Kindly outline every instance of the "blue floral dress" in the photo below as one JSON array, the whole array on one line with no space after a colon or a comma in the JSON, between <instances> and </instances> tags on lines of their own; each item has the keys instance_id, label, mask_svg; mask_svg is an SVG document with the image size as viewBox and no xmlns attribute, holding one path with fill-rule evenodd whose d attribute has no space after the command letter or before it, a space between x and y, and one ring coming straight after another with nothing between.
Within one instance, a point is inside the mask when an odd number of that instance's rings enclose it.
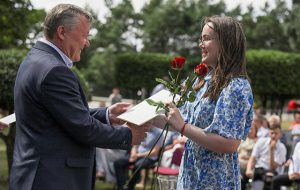
<instances>
[{"instance_id":1,"label":"blue floral dress","mask_svg":"<svg viewBox=\"0 0 300 190\"><path fill-rule=\"evenodd\" d=\"M181 112L186 122L203 129L207 133L214 133L226 138L239 139L245 140L249 131L251 125L253 114L253 97L251 87L248 81L244 78L236 78L232 79L228 86L222 90L217 101L211 101L207 98L201 98L207 89L211 78L210 74L205 77L205 84L197 93L197 97L195 101L191 103L187 103L181 108ZM190 140L188 140L185 145L185 149L180 168L180 173L178 177L177 190L236 190L240 189L240 173L237 152L231 153L217 153L209 150L197 144Z\"/></svg>"}]
</instances>

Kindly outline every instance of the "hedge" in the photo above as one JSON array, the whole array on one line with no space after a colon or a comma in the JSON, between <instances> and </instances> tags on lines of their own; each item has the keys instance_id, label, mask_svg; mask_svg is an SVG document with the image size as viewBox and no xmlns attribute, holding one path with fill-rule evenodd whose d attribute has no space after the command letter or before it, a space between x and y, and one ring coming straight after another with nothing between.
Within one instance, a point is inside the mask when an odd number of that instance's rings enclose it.
<instances>
[{"instance_id":1,"label":"hedge","mask_svg":"<svg viewBox=\"0 0 300 190\"><path fill-rule=\"evenodd\" d=\"M279 96L287 98L293 98L291 97L299 98L300 94L300 54L287 53L283 52L267 50L251 50L247 52L247 59L248 73L251 79L252 89L253 87L254 94L260 95L271 96Z\"/></svg>"},{"instance_id":2,"label":"hedge","mask_svg":"<svg viewBox=\"0 0 300 190\"><path fill-rule=\"evenodd\" d=\"M300 55L298 54L267 50L249 50L246 55L247 61L247 68L254 94L260 96L268 96L284 98L299 98L300 94ZM164 54L150 53L125 53L127 54L122 54L117 57L115 76L118 85L123 89L131 90L135 91L143 87L147 89L149 93L157 83L154 78L158 77L161 78L166 75L169 69L169 64L173 56L169 56ZM199 63L200 58L189 58L190 61L187 66L188 72L192 72L194 66Z\"/></svg>"}]
</instances>

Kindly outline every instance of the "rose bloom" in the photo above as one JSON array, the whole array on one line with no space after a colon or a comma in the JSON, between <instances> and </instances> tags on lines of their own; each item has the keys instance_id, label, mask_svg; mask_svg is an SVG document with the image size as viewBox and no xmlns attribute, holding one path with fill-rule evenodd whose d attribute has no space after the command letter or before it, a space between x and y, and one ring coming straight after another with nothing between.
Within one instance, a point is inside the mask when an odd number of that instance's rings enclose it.
<instances>
[{"instance_id":1,"label":"rose bloom","mask_svg":"<svg viewBox=\"0 0 300 190\"><path fill-rule=\"evenodd\" d=\"M207 66L203 63L200 63L199 66L198 64L194 70L194 73L198 75L196 76L205 76L207 74L208 70Z\"/></svg>"},{"instance_id":2,"label":"rose bloom","mask_svg":"<svg viewBox=\"0 0 300 190\"><path fill-rule=\"evenodd\" d=\"M171 61L171 65L172 69L176 70L180 70L183 69L184 65L186 61L187 60L183 57L176 57Z\"/></svg>"}]
</instances>

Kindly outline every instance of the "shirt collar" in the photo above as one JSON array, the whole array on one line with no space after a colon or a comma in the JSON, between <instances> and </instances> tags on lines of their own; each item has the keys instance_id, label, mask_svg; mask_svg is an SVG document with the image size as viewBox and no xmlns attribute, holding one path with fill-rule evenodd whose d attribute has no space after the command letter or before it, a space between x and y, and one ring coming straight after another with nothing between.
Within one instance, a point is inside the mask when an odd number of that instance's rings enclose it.
<instances>
[{"instance_id":1,"label":"shirt collar","mask_svg":"<svg viewBox=\"0 0 300 190\"><path fill-rule=\"evenodd\" d=\"M44 43L50 46L56 50L60 55L64 61L64 63L68 66L66 67L70 68L74 65L73 64L72 60L68 57L55 45L46 39L44 38L40 38L42 39L37 40Z\"/></svg>"}]
</instances>

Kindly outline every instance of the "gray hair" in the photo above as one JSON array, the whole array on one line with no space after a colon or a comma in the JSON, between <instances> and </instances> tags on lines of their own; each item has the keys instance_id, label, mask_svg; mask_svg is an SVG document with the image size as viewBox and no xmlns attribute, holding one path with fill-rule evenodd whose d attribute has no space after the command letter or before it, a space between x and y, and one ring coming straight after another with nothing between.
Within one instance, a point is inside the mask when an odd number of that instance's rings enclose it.
<instances>
[{"instance_id":1,"label":"gray hair","mask_svg":"<svg viewBox=\"0 0 300 190\"><path fill-rule=\"evenodd\" d=\"M77 6L70 4L58 4L51 10L50 11L45 18L44 23L44 34L47 39L53 39L55 33L58 27L62 25L68 27L66 28L70 28L78 23L78 17L83 15L84 16L90 21L88 22L92 22L93 18L91 14L85 10Z\"/></svg>"}]
</instances>

